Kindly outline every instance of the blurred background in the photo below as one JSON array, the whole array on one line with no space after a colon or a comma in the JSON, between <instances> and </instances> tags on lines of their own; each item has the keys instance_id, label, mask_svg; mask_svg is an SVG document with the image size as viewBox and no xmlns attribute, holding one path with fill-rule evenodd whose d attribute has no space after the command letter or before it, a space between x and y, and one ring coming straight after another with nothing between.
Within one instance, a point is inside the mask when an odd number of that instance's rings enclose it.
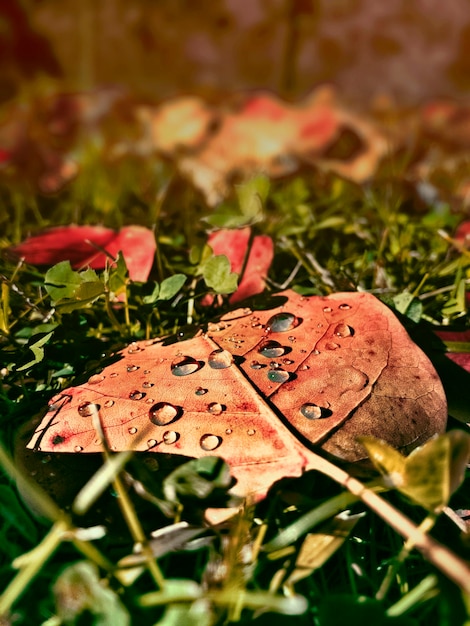
<instances>
[{"instance_id":1,"label":"blurred background","mask_svg":"<svg viewBox=\"0 0 470 626\"><path fill-rule=\"evenodd\" d=\"M57 78L69 89L81 90L104 84L122 85L138 96L159 99L189 92L207 96L264 87L286 98L299 99L319 84L333 83L346 101L362 105L384 97L399 105L414 105L435 97L466 97L470 87L470 1L464 0L396 0L382 3L375 0L194 0L1 0L0 5L0 102L13 98L24 83L45 75Z\"/></svg>"}]
</instances>

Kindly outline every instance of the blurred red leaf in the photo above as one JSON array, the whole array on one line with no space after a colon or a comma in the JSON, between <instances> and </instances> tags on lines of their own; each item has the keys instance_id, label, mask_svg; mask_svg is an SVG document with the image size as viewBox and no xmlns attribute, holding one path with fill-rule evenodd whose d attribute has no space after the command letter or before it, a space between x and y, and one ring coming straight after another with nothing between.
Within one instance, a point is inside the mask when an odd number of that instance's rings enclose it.
<instances>
[{"instance_id":1,"label":"blurred red leaf","mask_svg":"<svg viewBox=\"0 0 470 626\"><path fill-rule=\"evenodd\" d=\"M86 266L96 269L103 269L109 257L115 258L118 252L122 252L126 261L130 278L135 281L146 282L152 267L156 247L154 235L149 229L139 226L127 226L118 231L100 226L84 226L70 225L51 228L39 234L30 237L20 244L9 249L16 256L24 258L27 263L34 265L50 266L68 259L74 269Z\"/></svg>"},{"instance_id":2,"label":"blurred red leaf","mask_svg":"<svg viewBox=\"0 0 470 626\"><path fill-rule=\"evenodd\" d=\"M251 229L247 227L239 230L222 229L213 233L209 236L208 243L216 256L223 254L229 258L232 272L240 273L244 269L237 291L231 295L230 302L234 303L262 292L265 287L265 280L273 258L273 243L270 237L266 235L259 235L254 237L249 250L248 249L251 233ZM245 258L248 252L248 257L245 265Z\"/></svg>"},{"instance_id":3,"label":"blurred red leaf","mask_svg":"<svg viewBox=\"0 0 470 626\"><path fill-rule=\"evenodd\" d=\"M449 331L435 331L435 333L441 340L447 344L451 344L447 356L454 362L461 367L470 373L470 349L465 352L465 344L470 344L470 330L460 331ZM452 344L454 344L454 348L452 348ZM459 348L459 343L462 348ZM459 351L455 350L456 347Z\"/></svg>"}]
</instances>

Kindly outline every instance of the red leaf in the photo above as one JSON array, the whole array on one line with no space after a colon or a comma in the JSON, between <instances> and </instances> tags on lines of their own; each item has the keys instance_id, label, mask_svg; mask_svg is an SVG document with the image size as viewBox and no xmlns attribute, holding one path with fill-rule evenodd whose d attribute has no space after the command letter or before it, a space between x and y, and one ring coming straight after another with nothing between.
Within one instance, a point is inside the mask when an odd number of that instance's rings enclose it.
<instances>
[{"instance_id":1,"label":"red leaf","mask_svg":"<svg viewBox=\"0 0 470 626\"><path fill-rule=\"evenodd\" d=\"M23 257L28 264L50 266L65 260L69 260L73 268L77 269L88 266L94 269L103 269L109 256L97 248L102 248L114 259L121 250L127 263L130 278L135 281L146 281L152 268L156 246L154 235L149 229L138 226L127 226L118 231L100 226L81 226L71 225L51 228L37 235L30 237L20 244L9 249L16 256Z\"/></svg>"},{"instance_id":2,"label":"red leaf","mask_svg":"<svg viewBox=\"0 0 470 626\"><path fill-rule=\"evenodd\" d=\"M271 238L266 235L254 236L245 267L244 263L247 252L251 231L250 227L237 230L223 229L211 234L208 239L208 243L212 249L215 255L225 254L230 260L232 272L240 273L244 267L243 275L237 290L230 298L230 302L234 303L262 292L265 287L265 280L273 258L273 244Z\"/></svg>"},{"instance_id":3,"label":"red leaf","mask_svg":"<svg viewBox=\"0 0 470 626\"><path fill-rule=\"evenodd\" d=\"M102 450L92 417L98 413L110 448L115 451L128 449L193 457L219 455L229 463L238 482L233 491L240 495L264 496L273 482L284 476L296 476L318 463L312 450L319 449L343 462L357 462L366 458L365 450L357 441L359 434L378 437L406 453L445 429L447 415L445 394L431 362L411 340L390 309L368 293L339 293L326 297L303 297L288 290L277 296L279 306L258 310L237 309L191 339L173 344L159 340L136 342L120 353L120 358L81 385L64 390L51 401L47 412L26 448L43 453L88 453Z\"/></svg>"},{"instance_id":4,"label":"red leaf","mask_svg":"<svg viewBox=\"0 0 470 626\"><path fill-rule=\"evenodd\" d=\"M435 331L435 333L443 342L452 342L457 344L462 343L470 343L470 329L465 331ZM458 365L470 373L470 350L467 352L455 352L449 351L446 356Z\"/></svg>"}]
</instances>

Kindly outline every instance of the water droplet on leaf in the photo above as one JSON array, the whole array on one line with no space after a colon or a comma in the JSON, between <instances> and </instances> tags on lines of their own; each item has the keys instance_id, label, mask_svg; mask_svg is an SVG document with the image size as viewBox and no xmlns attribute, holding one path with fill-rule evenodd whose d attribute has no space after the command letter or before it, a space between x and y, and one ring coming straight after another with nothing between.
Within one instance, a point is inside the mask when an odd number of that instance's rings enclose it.
<instances>
[{"instance_id":1,"label":"water droplet on leaf","mask_svg":"<svg viewBox=\"0 0 470 626\"><path fill-rule=\"evenodd\" d=\"M128 433L132 435L137 433L138 429L135 427L131 427L129 428L128 429Z\"/></svg>"},{"instance_id":2,"label":"water droplet on leaf","mask_svg":"<svg viewBox=\"0 0 470 626\"><path fill-rule=\"evenodd\" d=\"M132 342L129 346L128 349L128 353L130 354L134 354L143 351L143 350L136 342Z\"/></svg>"},{"instance_id":3,"label":"water droplet on leaf","mask_svg":"<svg viewBox=\"0 0 470 626\"><path fill-rule=\"evenodd\" d=\"M269 380L276 383L284 383L288 381L290 377L290 373L280 368L277 369L271 369L268 373L267 375Z\"/></svg>"},{"instance_id":4,"label":"water droplet on leaf","mask_svg":"<svg viewBox=\"0 0 470 626\"><path fill-rule=\"evenodd\" d=\"M341 337L348 337L354 335L354 329L346 324L344 323L339 323L335 328L334 332L336 336Z\"/></svg>"},{"instance_id":5,"label":"water droplet on leaf","mask_svg":"<svg viewBox=\"0 0 470 626\"><path fill-rule=\"evenodd\" d=\"M157 441L154 439L149 439L147 442L147 446L149 450L157 445Z\"/></svg>"},{"instance_id":6,"label":"water droplet on leaf","mask_svg":"<svg viewBox=\"0 0 470 626\"><path fill-rule=\"evenodd\" d=\"M250 367L253 369L257 370L266 367L266 365L264 364L262 364L258 361L254 360L250 362Z\"/></svg>"},{"instance_id":7,"label":"water droplet on leaf","mask_svg":"<svg viewBox=\"0 0 470 626\"><path fill-rule=\"evenodd\" d=\"M220 415L225 409L224 405L221 404L217 402L211 402L207 407L207 409L211 414L216 415Z\"/></svg>"},{"instance_id":8,"label":"water droplet on leaf","mask_svg":"<svg viewBox=\"0 0 470 626\"><path fill-rule=\"evenodd\" d=\"M247 431L247 435L250 436L251 436L255 435L256 431L255 429L248 429Z\"/></svg>"},{"instance_id":9,"label":"water droplet on leaf","mask_svg":"<svg viewBox=\"0 0 470 626\"><path fill-rule=\"evenodd\" d=\"M182 407L165 402L159 402L151 407L149 411L149 418L152 423L159 426L167 425L180 418L183 413Z\"/></svg>"},{"instance_id":10,"label":"water droplet on leaf","mask_svg":"<svg viewBox=\"0 0 470 626\"><path fill-rule=\"evenodd\" d=\"M338 308L341 310L347 310L351 309L351 307L350 305L346 303L341 303Z\"/></svg>"},{"instance_id":11,"label":"water droplet on leaf","mask_svg":"<svg viewBox=\"0 0 470 626\"><path fill-rule=\"evenodd\" d=\"M171 371L173 375L178 376L184 376L189 375L195 372L200 369L201 365L197 360L192 357L186 355L182 355L176 357L171 364Z\"/></svg>"},{"instance_id":12,"label":"water droplet on leaf","mask_svg":"<svg viewBox=\"0 0 470 626\"><path fill-rule=\"evenodd\" d=\"M325 345L326 349L331 350L335 350L339 348L340 348L340 344L339 344L335 342L327 342Z\"/></svg>"},{"instance_id":13,"label":"water droplet on leaf","mask_svg":"<svg viewBox=\"0 0 470 626\"><path fill-rule=\"evenodd\" d=\"M97 384L101 382L105 379L105 376L104 376L100 374L94 374L96 375L92 375L88 380L88 384Z\"/></svg>"},{"instance_id":14,"label":"water droplet on leaf","mask_svg":"<svg viewBox=\"0 0 470 626\"><path fill-rule=\"evenodd\" d=\"M284 355L287 351L285 347L278 342L273 340L266 340L259 346L258 353L265 357L269 358L278 357Z\"/></svg>"},{"instance_id":15,"label":"water droplet on leaf","mask_svg":"<svg viewBox=\"0 0 470 626\"><path fill-rule=\"evenodd\" d=\"M110 399L109 399L105 401L103 406L106 408L110 408L111 407L115 404L114 400Z\"/></svg>"},{"instance_id":16,"label":"water droplet on leaf","mask_svg":"<svg viewBox=\"0 0 470 626\"><path fill-rule=\"evenodd\" d=\"M200 446L203 450L208 451L212 451L219 447L222 442L222 438L212 434L206 434L201 437L200 442Z\"/></svg>"},{"instance_id":17,"label":"water droplet on leaf","mask_svg":"<svg viewBox=\"0 0 470 626\"><path fill-rule=\"evenodd\" d=\"M195 393L196 395L200 396L205 395L208 391L209 390L200 386L196 388Z\"/></svg>"},{"instance_id":18,"label":"water droplet on leaf","mask_svg":"<svg viewBox=\"0 0 470 626\"><path fill-rule=\"evenodd\" d=\"M134 390L129 393L129 399L137 401L142 399L144 398L146 394L145 393L138 390Z\"/></svg>"},{"instance_id":19,"label":"water droplet on leaf","mask_svg":"<svg viewBox=\"0 0 470 626\"><path fill-rule=\"evenodd\" d=\"M100 405L90 402L82 402L78 407L78 412L81 417L89 417L100 410Z\"/></svg>"},{"instance_id":20,"label":"water droplet on leaf","mask_svg":"<svg viewBox=\"0 0 470 626\"><path fill-rule=\"evenodd\" d=\"M319 406L314 403L306 403L301 406L300 411L304 417L310 420L318 419L327 417L331 415L332 411L328 408Z\"/></svg>"},{"instance_id":21,"label":"water droplet on leaf","mask_svg":"<svg viewBox=\"0 0 470 626\"><path fill-rule=\"evenodd\" d=\"M233 361L233 355L228 351L220 348L215 350L209 355L208 360L209 366L214 369L223 369L227 368L232 365Z\"/></svg>"},{"instance_id":22,"label":"water droplet on leaf","mask_svg":"<svg viewBox=\"0 0 470 626\"><path fill-rule=\"evenodd\" d=\"M139 366L132 364L133 365L128 365L126 369L127 369L127 372L133 372L138 370L139 368Z\"/></svg>"},{"instance_id":23,"label":"water droplet on leaf","mask_svg":"<svg viewBox=\"0 0 470 626\"><path fill-rule=\"evenodd\" d=\"M154 383L153 383L146 381L142 383L142 387L145 388L150 388L154 386Z\"/></svg>"},{"instance_id":24,"label":"water droplet on leaf","mask_svg":"<svg viewBox=\"0 0 470 626\"><path fill-rule=\"evenodd\" d=\"M166 431L163 435L163 442L168 445L174 444L178 440L180 435L176 432L174 431Z\"/></svg>"},{"instance_id":25,"label":"water droplet on leaf","mask_svg":"<svg viewBox=\"0 0 470 626\"><path fill-rule=\"evenodd\" d=\"M300 320L294 314L287 312L282 312L274 315L269 319L266 325L268 331L273 332L283 332L291 330L300 324Z\"/></svg>"},{"instance_id":26,"label":"water droplet on leaf","mask_svg":"<svg viewBox=\"0 0 470 626\"><path fill-rule=\"evenodd\" d=\"M78 445L74 447L74 451L76 452L80 452L83 451L83 447Z\"/></svg>"}]
</instances>

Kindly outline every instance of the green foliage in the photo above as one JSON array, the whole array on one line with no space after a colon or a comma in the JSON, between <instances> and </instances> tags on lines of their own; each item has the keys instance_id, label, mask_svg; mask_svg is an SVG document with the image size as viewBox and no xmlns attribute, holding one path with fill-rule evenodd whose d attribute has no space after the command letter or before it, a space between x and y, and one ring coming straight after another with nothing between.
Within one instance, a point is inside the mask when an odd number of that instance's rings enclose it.
<instances>
[{"instance_id":1,"label":"green foliage","mask_svg":"<svg viewBox=\"0 0 470 626\"><path fill-rule=\"evenodd\" d=\"M238 202L236 206L231 202L224 202L218 206L216 210L209 216L204 219L209 225L221 228L237 228L254 224L263 220L264 212L263 208L269 192L270 186L269 178L264 175L257 175L246 181L242 184L236 186L236 194Z\"/></svg>"}]
</instances>

